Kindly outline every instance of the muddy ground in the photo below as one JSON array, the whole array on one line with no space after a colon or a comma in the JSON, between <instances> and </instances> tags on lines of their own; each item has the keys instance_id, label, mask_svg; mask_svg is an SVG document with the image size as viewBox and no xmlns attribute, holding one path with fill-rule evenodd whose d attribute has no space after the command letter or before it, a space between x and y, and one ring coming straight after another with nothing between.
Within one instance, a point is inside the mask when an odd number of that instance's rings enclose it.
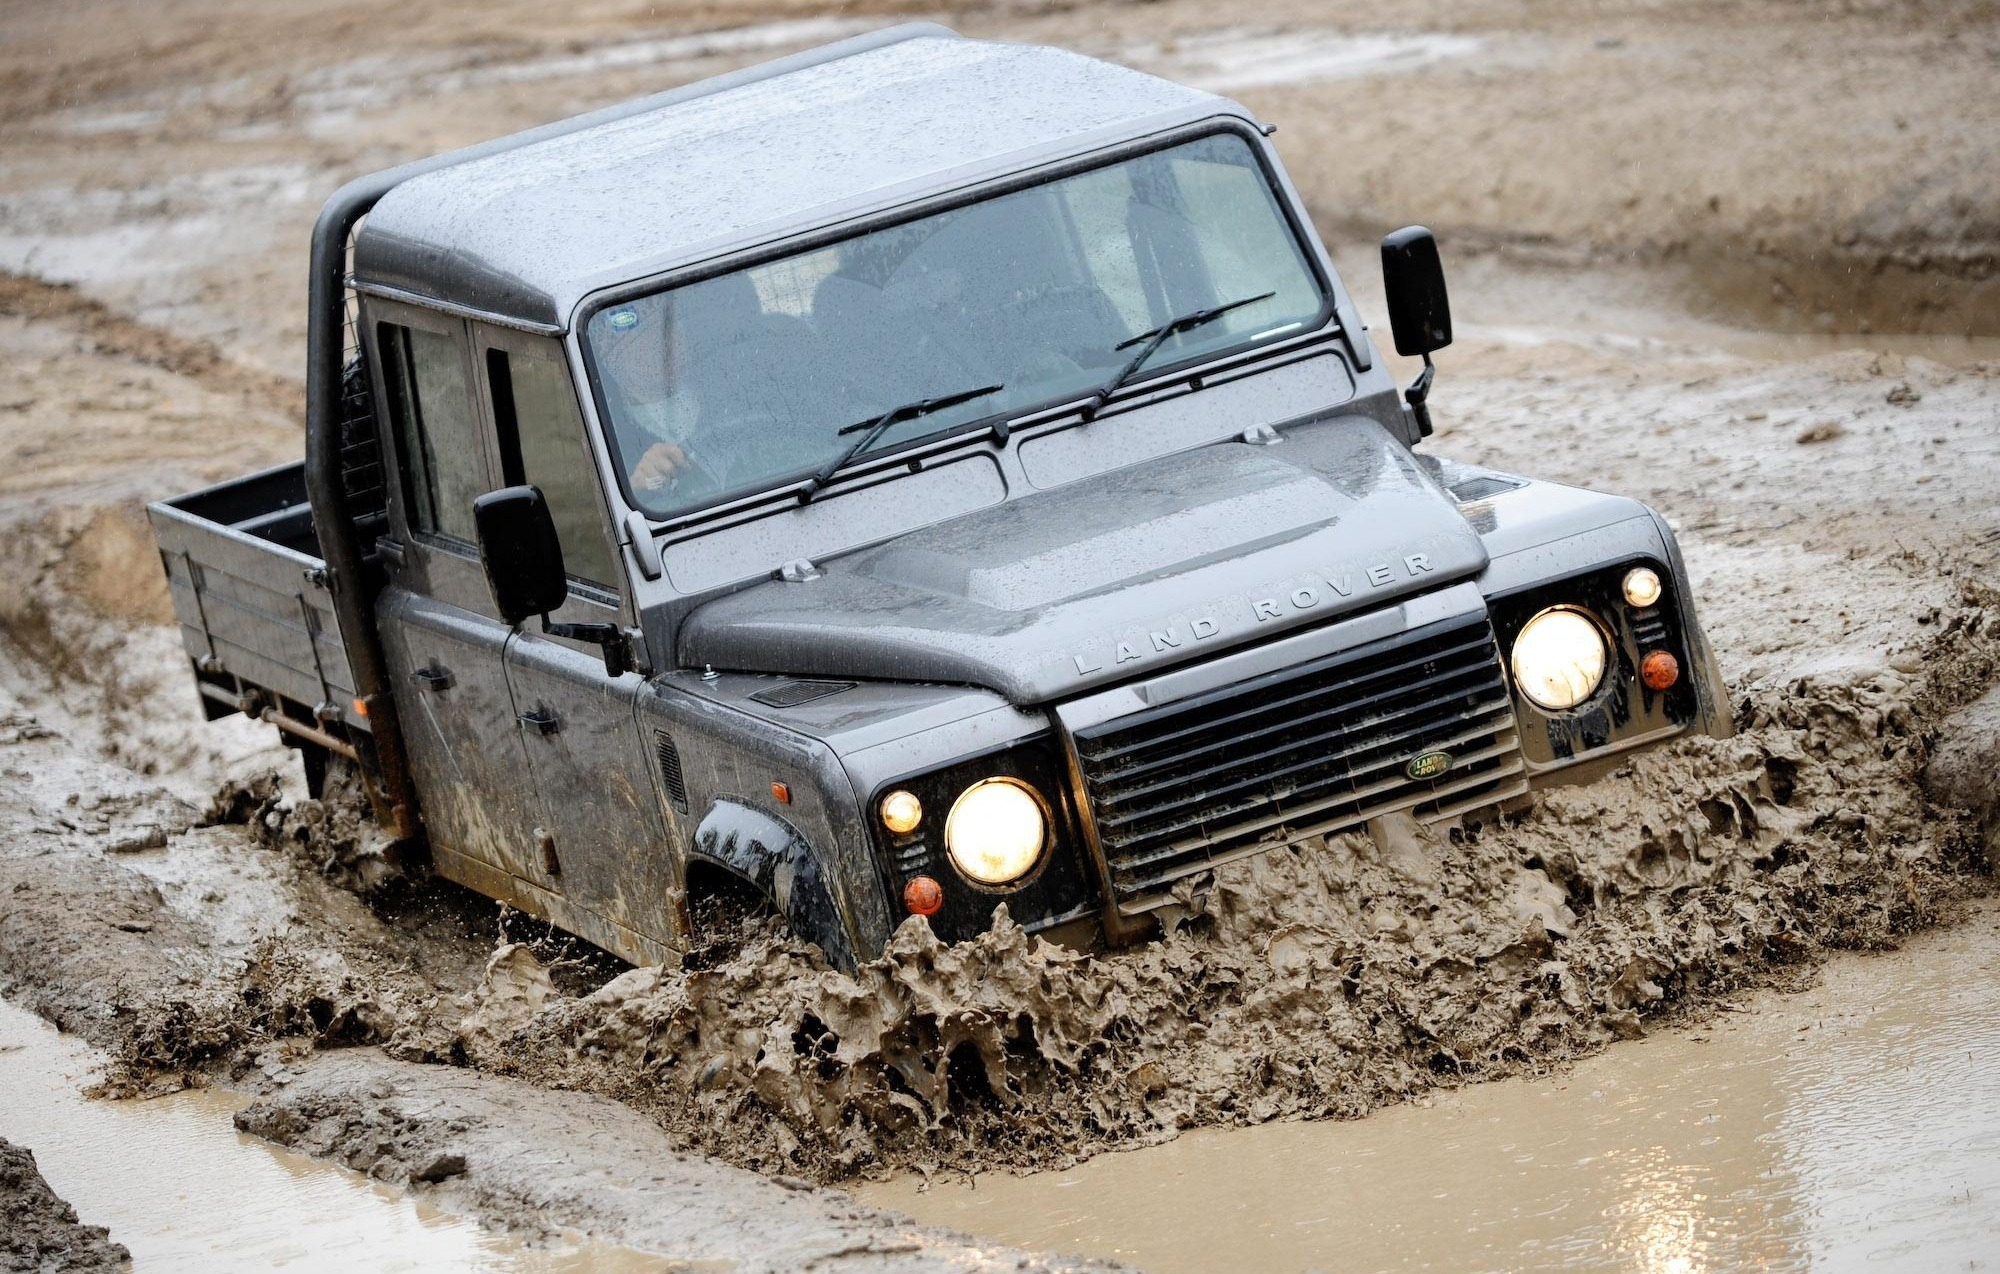
<instances>
[{"instance_id":1,"label":"muddy ground","mask_svg":"<svg viewBox=\"0 0 2000 1274\"><path fill-rule=\"evenodd\" d=\"M1231 867L1189 888L1164 943L1096 960L1033 942L1004 922L981 941L940 950L917 925L852 979L766 929L710 970L636 973L449 886L416 879L359 897L344 887L342 820L259 776L286 760L262 726L200 723L140 503L298 454L305 237L318 202L353 174L878 24L904 8L802 4L317 6L204 0L172 8L102 1L0 13L0 794L0 991L110 1052L112 1092L224 1081L267 1093L242 1124L532 1233L560 1224L641 1244L670 1241L581 1170L573 1192L536 1203L506 1171L396 1106L465 1103L464 1125L528 1148L567 1141L561 1114L528 1117L513 1085L590 1091L650 1120L668 1145L804 1186L884 1173L1054 1165L1197 1126L1355 1114L1435 1087L1556 1066L1661 1022L1699 1017L1745 986L1802 981L1831 951L1891 945L1989 888L1996 741L1964 717L2000 667L2000 222L1999 15L1974 3L1588 5L1245 3L1226 19L1197 3L984 6L940 15L968 32L1060 42L1232 92L1278 123L1285 157L1367 314L1380 315L1372 241L1388 225L1423 219L1444 239L1461 329L1434 396L1437 453L1640 496L1676 522L1738 715L1736 739L1684 741L1482 828L1387 827ZM848 1266L889 1266L963 1241L934 1234L876 1253L896 1225L870 1214ZM829 1216L836 1197L776 1186Z\"/></svg>"},{"instance_id":2,"label":"muddy ground","mask_svg":"<svg viewBox=\"0 0 2000 1274\"><path fill-rule=\"evenodd\" d=\"M128 1267L129 1255L121 1245L111 1241L105 1228L81 1223L75 1210L49 1188L37 1167L32 1152L0 1138L0 1267L12 1271L68 1270L73 1271L121 1270Z\"/></svg>"}]
</instances>

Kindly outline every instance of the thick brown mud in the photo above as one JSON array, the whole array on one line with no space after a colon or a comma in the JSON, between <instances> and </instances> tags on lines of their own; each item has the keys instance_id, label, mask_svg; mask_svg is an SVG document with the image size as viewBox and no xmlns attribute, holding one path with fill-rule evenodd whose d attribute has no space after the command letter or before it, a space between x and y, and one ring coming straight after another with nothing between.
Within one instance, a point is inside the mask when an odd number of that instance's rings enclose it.
<instances>
[{"instance_id":1,"label":"thick brown mud","mask_svg":"<svg viewBox=\"0 0 2000 1274\"><path fill-rule=\"evenodd\" d=\"M30 1150L0 1138L0 1270L25 1272L56 1271L83 1273L129 1269L129 1254L123 1246L111 1241L105 1227L80 1223L76 1209L55 1194L45 1181Z\"/></svg>"},{"instance_id":2,"label":"thick brown mud","mask_svg":"<svg viewBox=\"0 0 2000 1274\"><path fill-rule=\"evenodd\" d=\"M494 1080L469 1071L397 1062L363 1049L311 1060L273 1096L239 1111L235 1121L244 1131L399 1185L414 1187L453 1212L478 1216L493 1228L534 1237L566 1229L615 1234L625 1243L691 1264L745 1274L806 1269L881 1272L1026 1270L1062 1274L1108 1268L1095 1261L1035 1256L969 1239L961 1232L915 1225L902 1215L858 1205L846 1195L818 1189L798 1178L725 1170L683 1150L659 1127L627 1107L603 1098Z\"/></svg>"},{"instance_id":3,"label":"thick brown mud","mask_svg":"<svg viewBox=\"0 0 2000 1274\"><path fill-rule=\"evenodd\" d=\"M1117 1256L1160 1274L1318 1270L1570 1272L1607 1269L1694 1274L1739 1270L1986 1269L2000 1233L2000 1074L1988 1062L2000 1042L2000 909L1989 899L1961 924L1919 935L1896 953L1836 958L1806 990L1746 996L1715 1020L1618 1047L1556 1075L1471 1086L1355 1121L1279 1122L1248 1130L1200 1130L1158 1147L1101 1156L1068 1170L1026 1175L906 1177L861 1191L868 1200L1007 1241Z\"/></svg>"},{"instance_id":4,"label":"thick brown mud","mask_svg":"<svg viewBox=\"0 0 2000 1274\"><path fill-rule=\"evenodd\" d=\"M436 1209L435 1200L323 1161L294 1154L236 1131L231 1117L248 1099L223 1088L194 1089L149 1099L97 1100L82 1095L99 1063L92 1050L11 1004L0 1003L0 1120L12 1134L42 1148L37 1159L44 1177L86 1216L110 1228L119 1254L129 1248L135 1268L154 1274L213 1274L217 1271L281 1269L309 1274L446 1269L475 1274L658 1274L687 1269L658 1256L579 1238L566 1229L528 1239L493 1232L469 1215ZM79 1241L67 1259L10 1267L0 1246L0 1269L95 1270L91 1247Z\"/></svg>"}]
</instances>

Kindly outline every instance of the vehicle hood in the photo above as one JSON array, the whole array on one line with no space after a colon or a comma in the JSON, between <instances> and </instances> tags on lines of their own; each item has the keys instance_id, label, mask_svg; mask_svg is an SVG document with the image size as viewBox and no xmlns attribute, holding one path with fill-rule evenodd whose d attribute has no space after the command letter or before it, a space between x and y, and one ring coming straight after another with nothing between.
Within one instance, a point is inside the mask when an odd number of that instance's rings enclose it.
<instances>
[{"instance_id":1,"label":"vehicle hood","mask_svg":"<svg viewBox=\"0 0 2000 1274\"><path fill-rule=\"evenodd\" d=\"M1485 567L1487 552L1450 497L1373 419L1347 418L1294 428L1275 444L1222 443L1082 479L955 518L819 564L824 574L797 582L774 579L695 610L681 630L682 666L828 677L966 683L990 688L1021 704L1048 701L1461 580Z\"/></svg>"}]
</instances>

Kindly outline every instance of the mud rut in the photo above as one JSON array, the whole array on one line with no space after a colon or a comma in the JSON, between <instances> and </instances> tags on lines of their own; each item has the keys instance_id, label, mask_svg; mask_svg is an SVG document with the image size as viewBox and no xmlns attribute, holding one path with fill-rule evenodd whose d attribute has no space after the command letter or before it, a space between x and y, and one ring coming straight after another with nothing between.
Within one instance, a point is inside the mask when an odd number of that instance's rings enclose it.
<instances>
[{"instance_id":1,"label":"mud rut","mask_svg":"<svg viewBox=\"0 0 2000 1274\"><path fill-rule=\"evenodd\" d=\"M261 1094L240 1125L531 1234L570 1226L665 1250L781 1269L826 1257L847 1268L1011 1267L1015 1260L812 1188L887 1172L1046 1167L1200 1126L1361 1113L1430 1089L1559 1066L1619 1038L1714 1012L1747 986L1798 984L1833 951L1892 945L1991 887L2000 656L2000 428L1992 362L1937 363L1862 336L1851 351L1730 352L1730 335L1592 256L1496 243L1453 277L1463 325L1435 398L1441 454L1632 493L1676 520L1737 712L1737 738L1681 742L1482 827L1389 826L1240 863L1185 885L1163 942L1112 957L1085 958L1029 938L1002 916L983 939L944 949L913 921L880 960L849 978L766 926L747 925L733 954L698 972L633 970L423 874L383 879L368 832L344 805L302 801L262 727L199 723L139 503L296 452L297 387L194 335L168 333L62 285L0 275L0 573L0 992L109 1052L113 1093L222 1081ZM609 1149L548 1180L520 1170L522 1154L575 1145L580 1126ZM719 1202L776 1218L766 1230L698 1225ZM1920 274L1922 237L1891 236L1877 258ZM1953 279L1979 265L1979 250L1947 254ZM698 1150L761 1178L683 1158ZM652 1189L604 1188L622 1170Z\"/></svg>"}]
</instances>

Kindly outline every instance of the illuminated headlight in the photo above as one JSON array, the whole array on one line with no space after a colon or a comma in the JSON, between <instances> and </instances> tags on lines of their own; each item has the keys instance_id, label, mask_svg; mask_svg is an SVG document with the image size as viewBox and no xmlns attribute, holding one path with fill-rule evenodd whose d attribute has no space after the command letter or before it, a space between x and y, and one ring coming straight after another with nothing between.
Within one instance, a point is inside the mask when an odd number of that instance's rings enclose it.
<instances>
[{"instance_id":1,"label":"illuminated headlight","mask_svg":"<svg viewBox=\"0 0 2000 1274\"><path fill-rule=\"evenodd\" d=\"M1559 606L1539 613L1522 628L1513 645L1511 661L1515 684L1529 700L1550 711L1565 711L1588 699L1601 683L1607 665L1608 649L1599 626L1579 610Z\"/></svg>"},{"instance_id":2,"label":"illuminated headlight","mask_svg":"<svg viewBox=\"0 0 2000 1274\"><path fill-rule=\"evenodd\" d=\"M1048 819L1042 799L1026 784L1013 778L991 778L972 784L956 799L947 817L944 832L945 847L956 868L968 879L986 886L1004 886L1026 877L1039 863L1048 844Z\"/></svg>"},{"instance_id":3,"label":"illuminated headlight","mask_svg":"<svg viewBox=\"0 0 2000 1274\"><path fill-rule=\"evenodd\" d=\"M1659 601L1663 590L1661 579L1655 571L1646 567L1635 567L1624 576L1622 584L1623 595L1630 605L1641 608L1651 607Z\"/></svg>"},{"instance_id":4,"label":"illuminated headlight","mask_svg":"<svg viewBox=\"0 0 2000 1274\"><path fill-rule=\"evenodd\" d=\"M922 823L923 809L920 799L914 794L906 790L895 790L884 797L880 803L879 813L884 826L893 834L906 835L915 831Z\"/></svg>"}]
</instances>

